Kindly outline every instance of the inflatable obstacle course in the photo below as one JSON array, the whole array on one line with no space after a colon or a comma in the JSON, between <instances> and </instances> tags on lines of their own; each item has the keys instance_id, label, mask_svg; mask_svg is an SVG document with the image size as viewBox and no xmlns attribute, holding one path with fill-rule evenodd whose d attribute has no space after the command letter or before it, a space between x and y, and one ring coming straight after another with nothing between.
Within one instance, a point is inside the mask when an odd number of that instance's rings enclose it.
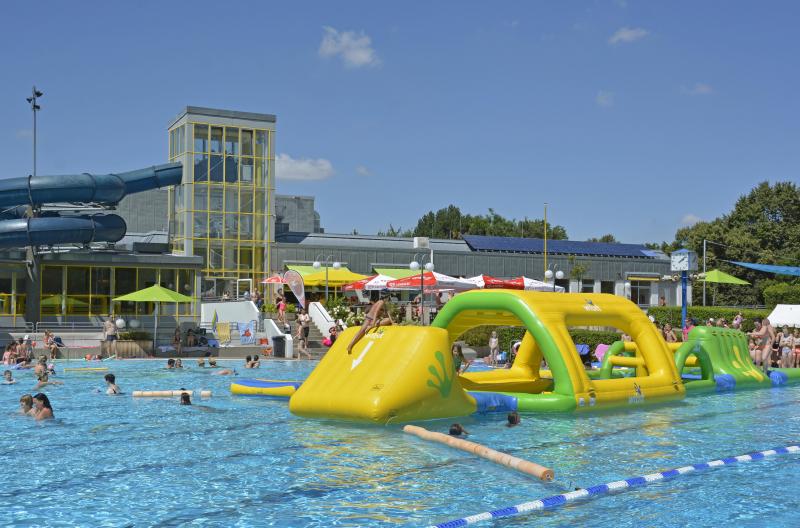
<instances>
[{"instance_id":1,"label":"inflatable obstacle course","mask_svg":"<svg viewBox=\"0 0 800 528\"><path fill-rule=\"evenodd\" d=\"M431 326L387 326L369 330L348 354L347 346L359 330L351 327L343 333L304 382L280 382L265 380L238 380L230 386L235 394L290 397L289 409L299 416L371 422L381 424L460 416L486 412L585 412L597 409L636 407L684 398L687 393L778 386L800 381L800 369L775 369L768 377L751 363L745 335L739 331L706 327L695 327L686 343L669 345L640 308L625 298L604 294L565 294L511 290L478 290L459 294L445 305ZM466 331L480 325L522 326L526 331L511 368L456 374L450 351L451 345ZM587 371L568 332L571 327L613 327L630 336L631 340L611 343L599 370Z\"/></svg>"}]
</instances>

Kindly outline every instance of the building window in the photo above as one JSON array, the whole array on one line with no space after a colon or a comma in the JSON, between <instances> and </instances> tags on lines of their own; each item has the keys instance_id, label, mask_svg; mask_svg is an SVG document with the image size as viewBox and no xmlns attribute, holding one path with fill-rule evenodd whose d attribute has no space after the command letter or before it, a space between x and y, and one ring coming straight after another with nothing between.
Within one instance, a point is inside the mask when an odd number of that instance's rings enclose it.
<instances>
[{"instance_id":1,"label":"building window","mask_svg":"<svg viewBox=\"0 0 800 528\"><path fill-rule=\"evenodd\" d=\"M593 293L594 291L594 285L595 281L592 279L583 279L581 285L581 292L584 293Z\"/></svg>"},{"instance_id":2,"label":"building window","mask_svg":"<svg viewBox=\"0 0 800 528\"><path fill-rule=\"evenodd\" d=\"M631 301L641 306L650 306L651 283L650 281L631 281Z\"/></svg>"},{"instance_id":3,"label":"building window","mask_svg":"<svg viewBox=\"0 0 800 528\"><path fill-rule=\"evenodd\" d=\"M600 285L600 289L601 293L611 294L615 294L615 282L613 281L601 281Z\"/></svg>"}]
</instances>

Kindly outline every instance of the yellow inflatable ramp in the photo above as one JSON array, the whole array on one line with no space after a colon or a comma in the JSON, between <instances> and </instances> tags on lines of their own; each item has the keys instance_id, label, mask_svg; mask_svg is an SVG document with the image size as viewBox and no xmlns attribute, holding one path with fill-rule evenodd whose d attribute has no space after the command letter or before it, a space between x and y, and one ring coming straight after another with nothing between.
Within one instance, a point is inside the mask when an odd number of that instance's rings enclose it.
<instances>
[{"instance_id":1,"label":"yellow inflatable ramp","mask_svg":"<svg viewBox=\"0 0 800 528\"><path fill-rule=\"evenodd\" d=\"M290 399L289 406L291 412L300 416L381 423L410 421L469 415L478 409L475 400L464 391L455 372L451 354L448 332L444 329L410 326L389 326L370 331L353 347L352 354L348 354L347 346L359 328L349 328L339 337L314 370Z\"/></svg>"}]
</instances>

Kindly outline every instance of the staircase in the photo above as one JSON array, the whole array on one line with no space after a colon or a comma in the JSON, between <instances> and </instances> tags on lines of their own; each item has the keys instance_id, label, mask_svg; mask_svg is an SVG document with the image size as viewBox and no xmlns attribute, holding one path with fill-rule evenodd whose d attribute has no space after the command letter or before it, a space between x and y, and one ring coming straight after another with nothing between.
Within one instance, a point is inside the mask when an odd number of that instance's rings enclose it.
<instances>
[{"instance_id":1,"label":"staircase","mask_svg":"<svg viewBox=\"0 0 800 528\"><path fill-rule=\"evenodd\" d=\"M313 359L319 359L324 356L328 349L329 348L322 344L322 340L328 335L323 335L313 323L309 325L309 336L308 351ZM292 336L296 336L298 325L297 319L288 321L291 326ZM299 353L300 347L299 341L295 341L295 356L304 358L306 357ZM281 324L277 319L277 317L272 317L272 319L279 328L283 328Z\"/></svg>"}]
</instances>

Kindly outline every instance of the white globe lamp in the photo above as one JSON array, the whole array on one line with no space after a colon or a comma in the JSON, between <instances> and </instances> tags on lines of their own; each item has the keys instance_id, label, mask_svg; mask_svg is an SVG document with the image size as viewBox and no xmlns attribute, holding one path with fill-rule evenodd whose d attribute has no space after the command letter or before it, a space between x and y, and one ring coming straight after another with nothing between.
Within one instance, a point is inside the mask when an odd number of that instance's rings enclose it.
<instances>
[{"instance_id":1,"label":"white globe lamp","mask_svg":"<svg viewBox=\"0 0 800 528\"><path fill-rule=\"evenodd\" d=\"M435 271L434 270L434 264L431 262L427 262L424 267L426 271L431 272Z\"/></svg>"},{"instance_id":2,"label":"white globe lamp","mask_svg":"<svg viewBox=\"0 0 800 528\"><path fill-rule=\"evenodd\" d=\"M140 328L141 324L139 320L137 319L133 319L129 321L129 324L130 328L135 329L136 329Z\"/></svg>"},{"instance_id":3,"label":"white globe lamp","mask_svg":"<svg viewBox=\"0 0 800 528\"><path fill-rule=\"evenodd\" d=\"M126 324L125 320L121 318L118 318L115 322L116 327L119 329L125 328Z\"/></svg>"},{"instance_id":4,"label":"white globe lamp","mask_svg":"<svg viewBox=\"0 0 800 528\"><path fill-rule=\"evenodd\" d=\"M564 271L558 270L555 275L555 276L557 280L562 280L565 276L563 272Z\"/></svg>"},{"instance_id":5,"label":"white globe lamp","mask_svg":"<svg viewBox=\"0 0 800 528\"><path fill-rule=\"evenodd\" d=\"M553 278L553 271L549 269L545 271L544 275L545 279L549 280Z\"/></svg>"},{"instance_id":6,"label":"white globe lamp","mask_svg":"<svg viewBox=\"0 0 800 528\"><path fill-rule=\"evenodd\" d=\"M334 268L332 269L339 270L341 267L341 263L337 261L335 261L332 266Z\"/></svg>"},{"instance_id":7,"label":"white globe lamp","mask_svg":"<svg viewBox=\"0 0 800 528\"><path fill-rule=\"evenodd\" d=\"M417 261L413 261L409 264L409 268L413 271L417 271L420 269L420 265Z\"/></svg>"},{"instance_id":8,"label":"white globe lamp","mask_svg":"<svg viewBox=\"0 0 800 528\"><path fill-rule=\"evenodd\" d=\"M321 263L318 261L314 261L312 265L313 268L317 270L319 270L321 266Z\"/></svg>"}]
</instances>

